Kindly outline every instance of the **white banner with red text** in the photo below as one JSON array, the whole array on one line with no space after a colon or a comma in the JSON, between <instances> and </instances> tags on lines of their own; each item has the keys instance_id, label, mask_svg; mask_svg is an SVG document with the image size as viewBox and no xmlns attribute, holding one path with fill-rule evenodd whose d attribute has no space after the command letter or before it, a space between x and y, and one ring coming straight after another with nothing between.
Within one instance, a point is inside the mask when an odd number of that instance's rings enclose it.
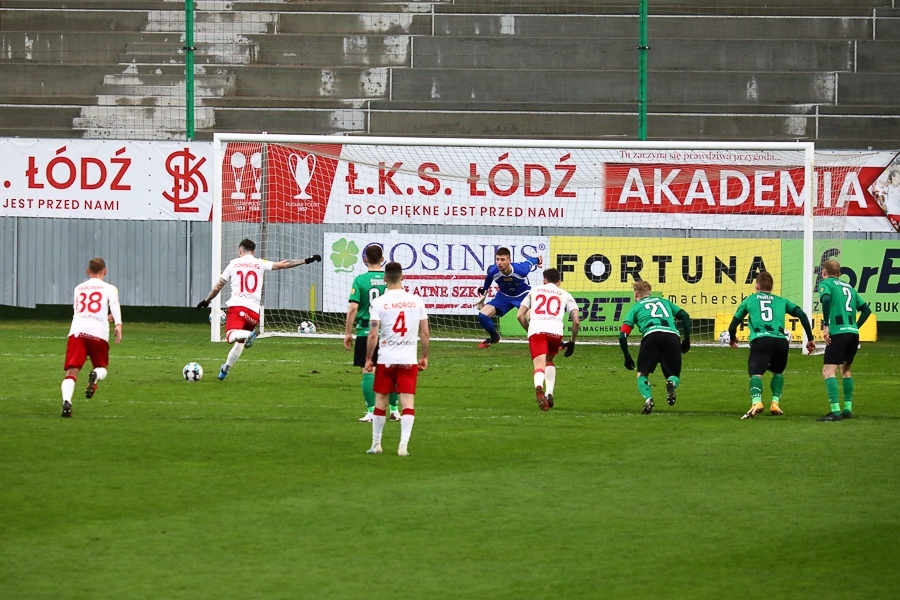
<instances>
[{"instance_id":1,"label":"white banner with red text","mask_svg":"<svg viewBox=\"0 0 900 600\"><path fill-rule=\"evenodd\" d=\"M345 312L354 278L368 270L363 260L366 247L373 244L382 245L385 262L396 261L403 267L403 288L422 297L430 314L460 315L477 313L475 306L479 298L477 289L484 285L487 268L494 263L496 251L499 247L509 248L513 264L531 258L541 257L546 268L549 252L549 237L539 236L414 235L392 232L387 234L371 233L326 233L324 238L323 285L326 290L344 290L344 293L325 294L322 310L326 312ZM543 284L542 270L534 266L528 278L532 286ZM496 293L497 287L492 285L491 296Z\"/></svg>"},{"instance_id":2,"label":"white banner with red text","mask_svg":"<svg viewBox=\"0 0 900 600\"><path fill-rule=\"evenodd\" d=\"M211 143L142 141L33 139L1 138L0 150L4 159L0 165L0 182L4 188L0 200L0 216L65 218L208 221L211 215L212 147Z\"/></svg>"}]
</instances>

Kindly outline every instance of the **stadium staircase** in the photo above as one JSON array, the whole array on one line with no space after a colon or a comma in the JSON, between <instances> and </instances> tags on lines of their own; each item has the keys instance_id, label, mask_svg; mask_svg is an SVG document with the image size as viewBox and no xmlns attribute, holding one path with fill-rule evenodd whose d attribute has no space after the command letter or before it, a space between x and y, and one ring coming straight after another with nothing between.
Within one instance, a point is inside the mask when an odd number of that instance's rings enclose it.
<instances>
[{"instance_id":1,"label":"stadium staircase","mask_svg":"<svg viewBox=\"0 0 900 600\"><path fill-rule=\"evenodd\" d=\"M439 2L196 1L196 138L209 139L214 131L378 135L636 139L637 128L637 0L587 3L526 0L460 0ZM900 43L900 8L891 8L892 0L772 0L765 2L651 1L648 130L650 139L724 140L814 140L822 148L900 148ZM30 0L0 2L0 72L6 85L0 93L0 136L174 139L184 139L183 1Z\"/></svg>"}]
</instances>

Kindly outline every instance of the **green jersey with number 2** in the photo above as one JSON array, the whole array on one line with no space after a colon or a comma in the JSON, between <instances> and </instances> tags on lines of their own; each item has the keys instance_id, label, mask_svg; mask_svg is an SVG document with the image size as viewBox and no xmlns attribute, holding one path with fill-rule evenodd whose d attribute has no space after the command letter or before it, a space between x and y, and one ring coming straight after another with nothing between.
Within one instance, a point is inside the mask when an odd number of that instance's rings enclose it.
<instances>
[{"instance_id":1,"label":"green jersey with number 2","mask_svg":"<svg viewBox=\"0 0 900 600\"><path fill-rule=\"evenodd\" d=\"M865 302L851 285L832 277L821 280L818 289L820 300L825 296L830 296L830 308L828 320L825 324L829 327L829 335L844 333L859 333L856 316L858 310L864 306Z\"/></svg>"}]
</instances>

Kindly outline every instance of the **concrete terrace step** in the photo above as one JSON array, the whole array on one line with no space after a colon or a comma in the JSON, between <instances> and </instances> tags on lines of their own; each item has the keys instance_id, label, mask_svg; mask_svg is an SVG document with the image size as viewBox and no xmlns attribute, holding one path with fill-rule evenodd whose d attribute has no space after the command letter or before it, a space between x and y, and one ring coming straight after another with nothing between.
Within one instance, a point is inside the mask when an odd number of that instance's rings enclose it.
<instances>
[{"instance_id":1,"label":"concrete terrace step","mask_svg":"<svg viewBox=\"0 0 900 600\"><path fill-rule=\"evenodd\" d=\"M156 39L156 43L163 43L169 38L178 37L171 34L164 35L135 32L122 32L108 33L48 31L22 32L0 31L0 43L3 50L0 62L62 63L71 64L115 64L129 44L137 40ZM173 46L183 47L183 43L172 41Z\"/></svg>"}]
</instances>

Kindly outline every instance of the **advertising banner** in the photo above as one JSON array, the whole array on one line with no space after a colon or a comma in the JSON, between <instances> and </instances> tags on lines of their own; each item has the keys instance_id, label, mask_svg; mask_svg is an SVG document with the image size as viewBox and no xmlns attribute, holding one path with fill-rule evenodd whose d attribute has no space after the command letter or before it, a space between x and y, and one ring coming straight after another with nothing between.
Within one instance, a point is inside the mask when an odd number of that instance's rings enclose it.
<instances>
[{"instance_id":1,"label":"advertising banner","mask_svg":"<svg viewBox=\"0 0 900 600\"><path fill-rule=\"evenodd\" d=\"M387 234L347 233L325 233L324 289L335 291L325 295L322 309L326 312L345 312L354 278L368 270L363 260L365 248L373 243L383 247L385 262L396 261L403 267L404 289L422 297L430 314L459 315L476 316L477 289L483 285L487 268L493 264L497 247L507 247L511 252L512 262L519 262L531 257L542 256L546 266L548 258L548 238L539 236L417 235L392 232ZM543 283L541 272L535 268L529 278L533 286Z\"/></svg>"},{"instance_id":2,"label":"advertising banner","mask_svg":"<svg viewBox=\"0 0 900 600\"><path fill-rule=\"evenodd\" d=\"M789 341L796 343L803 339L803 328L798 319L792 316L787 316L784 325ZM860 341L872 342L877 341L877 315L872 315L863 325L860 329ZM811 316L811 326L814 340L818 343L824 343L822 331L822 313L816 313ZM716 314L716 328L717 336L723 332L727 332L733 317L733 314ZM738 328L736 338L738 342L748 342L750 333L746 317Z\"/></svg>"},{"instance_id":3,"label":"advertising banner","mask_svg":"<svg viewBox=\"0 0 900 600\"><path fill-rule=\"evenodd\" d=\"M181 142L150 142L103 140L71 140L2 138L0 142L0 152L4 158L0 167L0 182L4 188L0 200L0 216L103 219L209 221L212 204L212 147L209 143Z\"/></svg>"}]
</instances>

